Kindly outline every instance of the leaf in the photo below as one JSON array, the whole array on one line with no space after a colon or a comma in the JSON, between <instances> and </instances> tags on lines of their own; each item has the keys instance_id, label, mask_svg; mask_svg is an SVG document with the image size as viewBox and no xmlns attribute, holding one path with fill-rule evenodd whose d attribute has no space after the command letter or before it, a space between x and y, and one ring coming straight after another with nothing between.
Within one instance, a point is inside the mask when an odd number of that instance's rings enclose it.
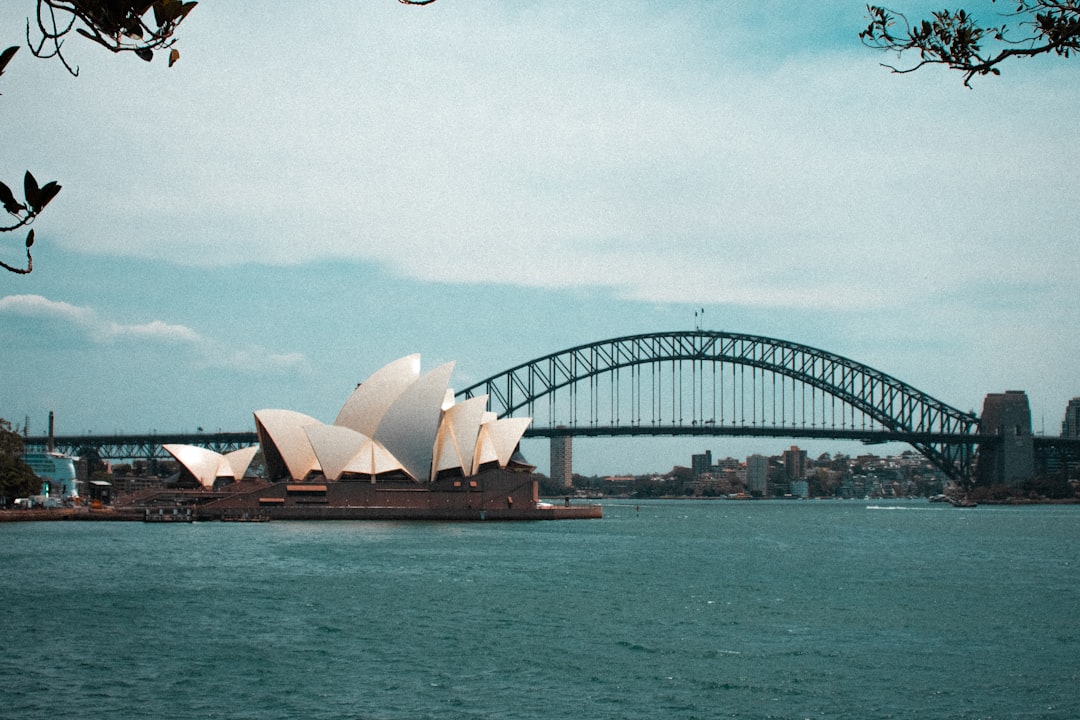
<instances>
[{"instance_id":1,"label":"leaf","mask_svg":"<svg viewBox=\"0 0 1080 720\"><path fill-rule=\"evenodd\" d=\"M39 189L39 205L35 208L35 212L39 212L45 208L48 204L59 192L63 188L55 181L51 181Z\"/></svg>"},{"instance_id":2,"label":"leaf","mask_svg":"<svg viewBox=\"0 0 1080 720\"><path fill-rule=\"evenodd\" d=\"M24 190L25 198L32 212L36 212L39 207L40 199L40 191L36 180L28 169L24 177Z\"/></svg>"},{"instance_id":3,"label":"leaf","mask_svg":"<svg viewBox=\"0 0 1080 720\"><path fill-rule=\"evenodd\" d=\"M27 237L25 243L25 247L28 249L32 247L34 243L34 229L30 229Z\"/></svg>"},{"instance_id":4,"label":"leaf","mask_svg":"<svg viewBox=\"0 0 1080 720\"><path fill-rule=\"evenodd\" d=\"M25 210L25 206L17 202L10 188L4 183L0 182L0 201L3 205L5 210L12 215L16 215L23 210Z\"/></svg>"},{"instance_id":5,"label":"leaf","mask_svg":"<svg viewBox=\"0 0 1080 720\"><path fill-rule=\"evenodd\" d=\"M154 15L156 24L160 28L172 21L178 16L181 8L181 4L179 0L160 0L153 4Z\"/></svg>"},{"instance_id":6,"label":"leaf","mask_svg":"<svg viewBox=\"0 0 1080 720\"><path fill-rule=\"evenodd\" d=\"M153 51L148 48L142 47L134 49L135 54L141 59L148 62L152 60L153 56Z\"/></svg>"},{"instance_id":7,"label":"leaf","mask_svg":"<svg viewBox=\"0 0 1080 720\"><path fill-rule=\"evenodd\" d=\"M178 50L173 47L170 51L168 63L168 67L172 67L179 58L180 54Z\"/></svg>"},{"instance_id":8,"label":"leaf","mask_svg":"<svg viewBox=\"0 0 1080 720\"><path fill-rule=\"evenodd\" d=\"M155 20L159 29L169 25L175 26L184 20L189 12L196 6L197 2L182 2L182 0L159 0L153 4Z\"/></svg>"},{"instance_id":9,"label":"leaf","mask_svg":"<svg viewBox=\"0 0 1080 720\"><path fill-rule=\"evenodd\" d=\"M20 46L12 46L5 49L0 55L0 74L2 74L5 68L15 54L18 50Z\"/></svg>"},{"instance_id":10,"label":"leaf","mask_svg":"<svg viewBox=\"0 0 1080 720\"><path fill-rule=\"evenodd\" d=\"M142 39L143 35L143 30L141 20L137 17L129 17L123 26L123 32L130 37Z\"/></svg>"}]
</instances>

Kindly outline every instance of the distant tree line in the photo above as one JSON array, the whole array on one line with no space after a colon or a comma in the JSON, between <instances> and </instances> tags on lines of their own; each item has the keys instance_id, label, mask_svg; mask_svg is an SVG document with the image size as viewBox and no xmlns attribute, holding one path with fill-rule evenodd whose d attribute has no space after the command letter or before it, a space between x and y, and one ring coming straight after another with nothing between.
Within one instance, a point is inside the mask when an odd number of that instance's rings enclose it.
<instances>
[{"instance_id":1,"label":"distant tree line","mask_svg":"<svg viewBox=\"0 0 1080 720\"><path fill-rule=\"evenodd\" d=\"M22 458L24 448L22 438L12 427L10 422L0 418L0 507L9 507L15 498L32 496L40 492L42 483Z\"/></svg>"}]
</instances>

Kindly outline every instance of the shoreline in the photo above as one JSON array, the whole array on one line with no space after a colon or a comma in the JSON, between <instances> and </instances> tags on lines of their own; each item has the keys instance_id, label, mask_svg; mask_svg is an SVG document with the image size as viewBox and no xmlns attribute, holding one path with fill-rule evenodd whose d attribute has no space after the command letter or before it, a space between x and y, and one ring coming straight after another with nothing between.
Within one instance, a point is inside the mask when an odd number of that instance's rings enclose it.
<instances>
[{"instance_id":1,"label":"shoreline","mask_svg":"<svg viewBox=\"0 0 1080 720\"><path fill-rule=\"evenodd\" d=\"M273 509L262 508L261 520L324 521L353 520L397 520L465 522L490 521L534 521L595 518L601 517L597 505L541 505L535 509L510 511L480 510L465 512L430 511L385 507L354 507L309 509L305 512L277 512ZM59 521L92 522L146 522L146 508L137 507L0 509L0 523L17 522L55 522ZM1003 500L982 500L978 505L1009 506L1062 505L1080 504L1080 499L1043 499L1012 498ZM695 500L702 501L746 501L750 498L705 498L683 497L635 498L627 496L611 496L603 498L588 498L592 500L645 501ZM201 513L196 512L193 520L202 522L241 521L245 520L215 512ZM822 501L862 502L867 498L807 498L809 502ZM917 502L927 498L873 498L872 500L895 500ZM754 498L753 501L788 500L793 498Z\"/></svg>"}]
</instances>

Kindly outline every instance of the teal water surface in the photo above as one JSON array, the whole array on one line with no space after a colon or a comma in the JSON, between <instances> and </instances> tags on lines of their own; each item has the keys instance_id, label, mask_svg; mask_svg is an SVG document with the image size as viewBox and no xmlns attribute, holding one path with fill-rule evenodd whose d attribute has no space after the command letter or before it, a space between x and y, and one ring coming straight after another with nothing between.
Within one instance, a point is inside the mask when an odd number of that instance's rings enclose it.
<instances>
[{"instance_id":1,"label":"teal water surface","mask_svg":"<svg viewBox=\"0 0 1080 720\"><path fill-rule=\"evenodd\" d=\"M0 525L0 592L4 600L1 716L13 720L35 718L1080 718L1080 506L950 508L927 503L672 501L606 503L601 521L454 524L369 522L147 525L140 523L11 523Z\"/></svg>"}]
</instances>

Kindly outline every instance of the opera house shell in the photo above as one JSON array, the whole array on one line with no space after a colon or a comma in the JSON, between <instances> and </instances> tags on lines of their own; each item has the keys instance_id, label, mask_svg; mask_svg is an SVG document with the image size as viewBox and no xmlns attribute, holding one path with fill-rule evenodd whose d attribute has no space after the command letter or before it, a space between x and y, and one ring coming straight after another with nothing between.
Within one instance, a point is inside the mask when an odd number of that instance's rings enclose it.
<instances>
[{"instance_id":1,"label":"opera house shell","mask_svg":"<svg viewBox=\"0 0 1080 720\"><path fill-rule=\"evenodd\" d=\"M244 478L251 463L259 448L254 446L229 453L221 454L195 445L166 444L161 446L178 461L203 488L212 489L222 481L233 482Z\"/></svg>"},{"instance_id":2,"label":"opera house shell","mask_svg":"<svg viewBox=\"0 0 1080 720\"><path fill-rule=\"evenodd\" d=\"M582 516L583 507L555 507L538 502L534 467L525 462L516 450L531 418L498 418L486 409L487 395L456 402L449 385L453 362L421 374L420 355L413 354L389 363L355 388L331 425L293 410L265 409L253 412L259 446L224 455L193 446L164 446L205 489L236 481L235 491L200 507L200 515L213 514L226 519L255 515L279 518L314 519L324 518L537 519L580 516L599 517L599 507ZM248 492L240 492L248 465L261 447L266 477Z\"/></svg>"}]
</instances>

